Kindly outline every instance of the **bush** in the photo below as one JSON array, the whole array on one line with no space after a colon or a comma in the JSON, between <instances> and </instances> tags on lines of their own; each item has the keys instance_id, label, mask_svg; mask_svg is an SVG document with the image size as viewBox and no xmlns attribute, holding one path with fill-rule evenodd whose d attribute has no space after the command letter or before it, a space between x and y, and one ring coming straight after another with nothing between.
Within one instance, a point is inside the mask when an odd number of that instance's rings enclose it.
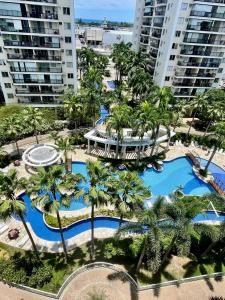
<instances>
[{"instance_id":1,"label":"bush","mask_svg":"<svg viewBox=\"0 0 225 300\"><path fill-rule=\"evenodd\" d=\"M49 282L51 282L50 281L52 277L52 271L53 271L52 267L48 266L41 266L43 267L33 268L31 276L29 278L28 285L32 287L41 287L45 284Z\"/></svg>"}]
</instances>

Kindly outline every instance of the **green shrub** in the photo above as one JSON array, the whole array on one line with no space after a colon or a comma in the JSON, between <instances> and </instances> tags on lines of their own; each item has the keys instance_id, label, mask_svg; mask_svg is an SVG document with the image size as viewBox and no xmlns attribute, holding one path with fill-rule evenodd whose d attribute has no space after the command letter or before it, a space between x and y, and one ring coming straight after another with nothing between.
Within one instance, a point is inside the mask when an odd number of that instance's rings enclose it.
<instances>
[{"instance_id":1,"label":"green shrub","mask_svg":"<svg viewBox=\"0 0 225 300\"><path fill-rule=\"evenodd\" d=\"M33 268L31 276L29 278L28 285L32 287L41 287L45 284L49 282L50 282L51 278L52 278L52 274L53 270L51 266L41 266L43 267Z\"/></svg>"}]
</instances>

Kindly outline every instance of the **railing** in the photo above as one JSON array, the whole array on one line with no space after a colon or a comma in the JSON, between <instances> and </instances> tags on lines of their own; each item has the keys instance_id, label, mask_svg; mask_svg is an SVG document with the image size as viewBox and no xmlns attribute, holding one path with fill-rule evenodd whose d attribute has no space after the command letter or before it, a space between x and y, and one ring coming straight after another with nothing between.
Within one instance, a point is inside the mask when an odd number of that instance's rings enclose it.
<instances>
[{"instance_id":1,"label":"railing","mask_svg":"<svg viewBox=\"0 0 225 300\"><path fill-rule=\"evenodd\" d=\"M158 22L153 22L153 26L156 27L162 27L163 26L163 22L157 23Z\"/></svg>"},{"instance_id":2,"label":"railing","mask_svg":"<svg viewBox=\"0 0 225 300\"><path fill-rule=\"evenodd\" d=\"M184 38L183 42L186 43L196 43L205 44L220 45L225 45L225 40L220 40L206 39L202 38L204 39L198 38Z\"/></svg>"},{"instance_id":3,"label":"railing","mask_svg":"<svg viewBox=\"0 0 225 300\"><path fill-rule=\"evenodd\" d=\"M200 51L195 51L191 50L181 49L180 54L185 55L193 55L206 56L210 56L223 57L224 53L222 52L218 52L214 51L216 52Z\"/></svg>"},{"instance_id":4,"label":"railing","mask_svg":"<svg viewBox=\"0 0 225 300\"><path fill-rule=\"evenodd\" d=\"M144 16L153 16L153 12L152 11L150 12L144 12Z\"/></svg>"},{"instance_id":5,"label":"railing","mask_svg":"<svg viewBox=\"0 0 225 300\"><path fill-rule=\"evenodd\" d=\"M188 24L187 26L187 30L205 31L220 32L225 32L225 26L219 27L221 26L214 26L208 27L204 25L200 26L202 25L196 25Z\"/></svg>"},{"instance_id":6,"label":"railing","mask_svg":"<svg viewBox=\"0 0 225 300\"><path fill-rule=\"evenodd\" d=\"M57 81L57 79L53 80L52 78L52 80L46 79L33 79L29 78L31 79L26 78L28 79L23 79L13 78L13 82L16 83L20 83L25 84L25 83L42 84L62 84L63 82L63 80L62 79L58 79Z\"/></svg>"},{"instance_id":7,"label":"railing","mask_svg":"<svg viewBox=\"0 0 225 300\"><path fill-rule=\"evenodd\" d=\"M10 32L32 33L49 34L59 34L59 29L42 28L34 27L25 27L21 29L17 29L13 27L2 25L0 25L0 27L1 31Z\"/></svg>"},{"instance_id":8,"label":"railing","mask_svg":"<svg viewBox=\"0 0 225 300\"><path fill-rule=\"evenodd\" d=\"M56 4L57 2L57 0L24 0L22 1L36 2L47 3L52 4Z\"/></svg>"},{"instance_id":9,"label":"railing","mask_svg":"<svg viewBox=\"0 0 225 300\"><path fill-rule=\"evenodd\" d=\"M13 46L30 47L47 48L60 48L60 43L51 43L47 42L43 44L36 42L23 41L19 41L5 40L4 43L5 46Z\"/></svg>"},{"instance_id":10,"label":"railing","mask_svg":"<svg viewBox=\"0 0 225 300\"><path fill-rule=\"evenodd\" d=\"M221 4L225 4L225 0L193 0L196 2L203 2L214 3Z\"/></svg>"},{"instance_id":11,"label":"railing","mask_svg":"<svg viewBox=\"0 0 225 300\"><path fill-rule=\"evenodd\" d=\"M38 55L34 55L30 56L32 55L15 54L10 54L8 53L7 55L8 59L12 59L19 60L17 59L32 60L41 60L46 61L44 60L49 61L61 61L61 57L59 56L51 56L45 55L47 56Z\"/></svg>"},{"instance_id":12,"label":"railing","mask_svg":"<svg viewBox=\"0 0 225 300\"><path fill-rule=\"evenodd\" d=\"M199 82L176 82L176 81L171 85L175 86L196 87L207 87L213 83L210 82L201 82L203 81Z\"/></svg>"},{"instance_id":13,"label":"railing","mask_svg":"<svg viewBox=\"0 0 225 300\"><path fill-rule=\"evenodd\" d=\"M190 16L197 16L201 17L214 18L219 18L224 19L225 17L225 13L216 13L210 12L198 11L192 10L190 14Z\"/></svg>"},{"instance_id":14,"label":"railing","mask_svg":"<svg viewBox=\"0 0 225 300\"><path fill-rule=\"evenodd\" d=\"M63 94L63 90L61 91L50 91L52 90L48 91L46 90L42 91L38 90L39 91L28 91L15 89L17 90L15 90L16 94L22 95L29 94L33 95L31 94L39 94L37 95L44 94L53 94L51 95L59 94Z\"/></svg>"},{"instance_id":15,"label":"railing","mask_svg":"<svg viewBox=\"0 0 225 300\"><path fill-rule=\"evenodd\" d=\"M8 10L0 9L0 15L3 16L8 16L17 17L21 17L22 15L21 11L12 10Z\"/></svg>"},{"instance_id":16,"label":"railing","mask_svg":"<svg viewBox=\"0 0 225 300\"><path fill-rule=\"evenodd\" d=\"M10 70L13 72L47 72L56 73L60 73L62 72L62 68L50 68L46 67L42 68L44 67L36 68L32 68L24 67L26 68L20 67L12 67L11 65Z\"/></svg>"},{"instance_id":17,"label":"railing","mask_svg":"<svg viewBox=\"0 0 225 300\"><path fill-rule=\"evenodd\" d=\"M148 0L145 2L145 6L153 6L153 1L149 0L151 1Z\"/></svg>"},{"instance_id":18,"label":"railing","mask_svg":"<svg viewBox=\"0 0 225 300\"><path fill-rule=\"evenodd\" d=\"M216 74L214 73L210 73L212 74L208 73L196 73L198 74L194 73L187 73L189 74L183 73L175 73L175 76L178 77L211 77L209 78L215 77Z\"/></svg>"},{"instance_id":19,"label":"railing","mask_svg":"<svg viewBox=\"0 0 225 300\"><path fill-rule=\"evenodd\" d=\"M186 62L178 61L178 65L181 66L192 66L201 67L205 67L218 68L220 64L221 63L207 63L191 62Z\"/></svg>"},{"instance_id":20,"label":"railing","mask_svg":"<svg viewBox=\"0 0 225 300\"><path fill-rule=\"evenodd\" d=\"M42 13L30 12L32 13L28 12L23 17L35 18L46 19L58 20L58 14L54 13L48 13L46 12Z\"/></svg>"}]
</instances>

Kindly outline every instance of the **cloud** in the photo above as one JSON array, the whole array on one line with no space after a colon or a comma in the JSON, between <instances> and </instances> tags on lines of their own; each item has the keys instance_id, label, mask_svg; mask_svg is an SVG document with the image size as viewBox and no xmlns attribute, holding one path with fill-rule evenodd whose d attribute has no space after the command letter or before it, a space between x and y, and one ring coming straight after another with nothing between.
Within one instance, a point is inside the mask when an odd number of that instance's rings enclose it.
<instances>
[{"instance_id":1,"label":"cloud","mask_svg":"<svg viewBox=\"0 0 225 300\"><path fill-rule=\"evenodd\" d=\"M86 10L95 9L121 9L123 10L127 8L132 9L134 9L135 5L135 0L93 0L86 1L84 0L75 0L75 7L77 7L79 9L88 9Z\"/></svg>"}]
</instances>

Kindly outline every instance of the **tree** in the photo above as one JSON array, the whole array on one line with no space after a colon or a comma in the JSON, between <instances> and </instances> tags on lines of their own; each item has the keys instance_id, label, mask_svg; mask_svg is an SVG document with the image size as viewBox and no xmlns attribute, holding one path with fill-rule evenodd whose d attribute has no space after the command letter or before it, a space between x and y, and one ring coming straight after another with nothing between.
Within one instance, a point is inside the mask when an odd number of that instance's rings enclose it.
<instances>
[{"instance_id":1,"label":"tree","mask_svg":"<svg viewBox=\"0 0 225 300\"><path fill-rule=\"evenodd\" d=\"M109 175L108 169L107 169L99 162L88 161L87 164L87 168L88 176L90 179L90 186L87 193L85 194L84 199L87 203L91 205L91 251L90 255L92 260L94 257L94 226L95 208L96 208L104 204L107 204L110 200L110 196L106 190L104 186L107 179Z\"/></svg>"},{"instance_id":2,"label":"tree","mask_svg":"<svg viewBox=\"0 0 225 300\"><path fill-rule=\"evenodd\" d=\"M56 144L59 149L59 150L63 151L64 155L64 159L66 167L66 172L68 173L69 169L68 171L68 152L74 150L74 148L71 142L71 138L69 137L58 137L56 140Z\"/></svg>"},{"instance_id":3,"label":"tree","mask_svg":"<svg viewBox=\"0 0 225 300\"><path fill-rule=\"evenodd\" d=\"M225 116L225 111L224 113L225 108L224 104L223 104L219 102L215 102L214 105L208 105L208 107L206 109L207 118L208 120L205 132L204 133L204 137L206 136L210 127L213 123L217 121L218 123L220 120L224 120Z\"/></svg>"},{"instance_id":4,"label":"tree","mask_svg":"<svg viewBox=\"0 0 225 300\"><path fill-rule=\"evenodd\" d=\"M129 127L131 120L132 112L132 108L127 105L123 105L121 106L117 106L113 108L111 114L107 117L106 122L107 130L110 135L114 134L113 133L113 130L115 130L117 136L116 137L117 142L116 149L116 158L118 158L119 152L119 145L123 138L123 129Z\"/></svg>"},{"instance_id":5,"label":"tree","mask_svg":"<svg viewBox=\"0 0 225 300\"><path fill-rule=\"evenodd\" d=\"M28 181L27 186L27 192L32 200L33 205L36 205L40 207L47 213L52 213L56 214L57 219L61 238L64 252L66 260L68 259L68 256L60 217L59 210L61 206L69 207L71 203L72 199L78 199L84 194L83 190L79 188L79 185L84 178L81 174L65 174L64 169L60 166L52 166L47 169L39 168L36 174L31 176ZM44 191L41 194L40 191Z\"/></svg>"},{"instance_id":6,"label":"tree","mask_svg":"<svg viewBox=\"0 0 225 300\"><path fill-rule=\"evenodd\" d=\"M23 200L19 198L18 193L24 189L26 185L23 178L18 179L16 170L11 170L6 174L0 173L0 218L6 219L15 216L21 220L24 227L28 235L35 253L37 257L38 255L37 248L34 241L31 233L26 223L25 217L26 215L26 205Z\"/></svg>"},{"instance_id":7,"label":"tree","mask_svg":"<svg viewBox=\"0 0 225 300\"><path fill-rule=\"evenodd\" d=\"M207 173L209 166L213 159L215 155L217 150L225 145L225 122L219 122L213 127L212 132L212 134L208 135L207 139L208 138L209 139L213 138L214 144L214 148L210 157L204 169L205 173Z\"/></svg>"},{"instance_id":8,"label":"tree","mask_svg":"<svg viewBox=\"0 0 225 300\"><path fill-rule=\"evenodd\" d=\"M30 126L32 129L34 133L36 140L37 144L39 143L38 136L38 127L44 123L43 114L40 109L32 107L27 107L23 112L24 122L25 120L26 125Z\"/></svg>"},{"instance_id":9,"label":"tree","mask_svg":"<svg viewBox=\"0 0 225 300\"><path fill-rule=\"evenodd\" d=\"M143 237L142 249L141 250L136 269L136 272L138 272L145 256L147 256L147 264L149 268L153 273L157 272L161 264L161 244L160 242L161 228L159 225L159 221L162 217L162 214L164 210L164 198L159 196L154 203L151 209L147 209L137 214L138 221L134 223L134 222L127 223L122 226L118 229L118 235L123 237L123 234L129 232L140 233Z\"/></svg>"},{"instance_id":10,"label":"tree","mask_svg":"<svg viewBox=\"0 0 225 300\"><path fill-rule=\"evenodd\" d=\"M82 105L82 98L81 94L74 94L74 92L70 90L67 90L64 96L64 109L66 117L68 118L70 122L76 130L77 128L77 124L79 124L81 120L82 116L84 116L85 115L83 103Z\"/></svg>"},{"instance_id":11,"label":"tree","mask_svg":"<svg viewBox=\"0 0 225 300\"><path fill-rule=\"evenodd\" d=\"M80 79L82 79L82 75L87 71L90 66L92 66L93 62L95 58L95 53L93 49L89 47L83 47L77 52L78 66L78 67L80 71Z\"/></svg>"},{"instance_id":12,"label":"tree","mask_svg":"<svg viewBox=\"0 0 225 300\"><path fill-rule=\"evenodd\" d=\"M114 205L120 216L120 223L121 225L123 220L124 214L128 211L133 212L139 210L143 208L144 200L151 196L149 189L145 188L143 182L140 178L136 172L121 171L112 176L105 184L107 188L107 191L112 195L111 200L113 205Z\"/></svg>"},{"instance_id":13,"label":"tree","mask_svg":"<svg viewBox=\"0 0 225 300\"><path fill-rule=\"evenodd\" d=\"M18 138L23 129L22 124L21 126L21 121L18 117L14 116L13 116L9 118L6 123L5 126L6 133L15 143L18 155L20 155L20 152L18 142Z\"/></svg>"}]
</instances>

